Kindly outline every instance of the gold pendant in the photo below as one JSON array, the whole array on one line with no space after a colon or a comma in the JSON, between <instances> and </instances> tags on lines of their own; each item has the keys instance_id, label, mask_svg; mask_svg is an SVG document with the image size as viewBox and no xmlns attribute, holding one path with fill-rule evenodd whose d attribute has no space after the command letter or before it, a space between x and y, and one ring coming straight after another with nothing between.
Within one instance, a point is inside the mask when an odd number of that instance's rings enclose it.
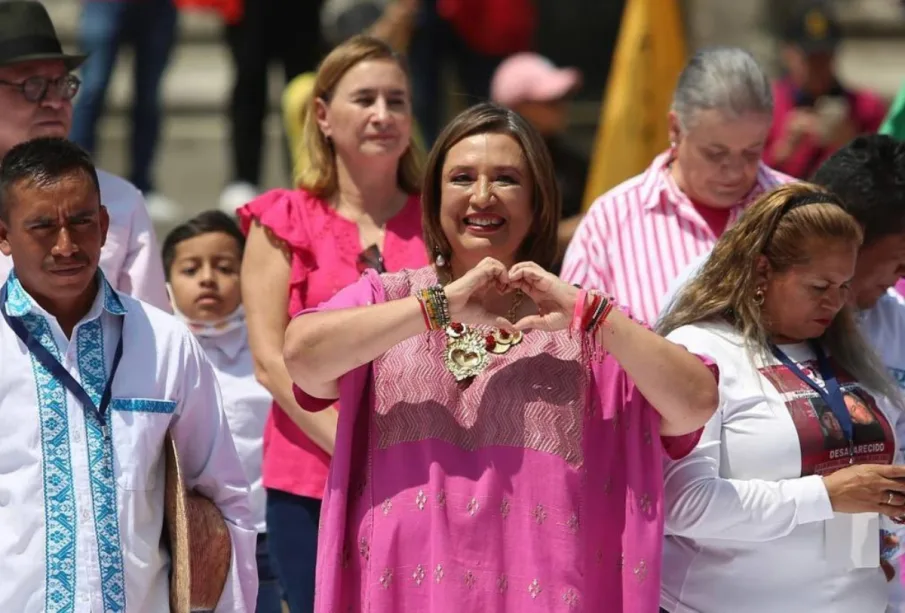
<instances>
[{"instance_id":1,"label":"gold pendant","mask_svg":"<svg viewBox=\"0 0 905 613\"><path fill-rule=\"evenodd\" d=\"M485 337L485 343L489 351L495 354L501 354L506 353L511 347L520 343L523 337L520 331L512 333L503 330L495 329L489 337Z\"/></svg>"},{"instance_id":2,"label":"gold pendant","mask_svg":"<svg viewBox=\"0 0 905 613\"><path fill-rule=\"evenodd\" d=\"M447 343L444 361L448 370L453 374L458 382L478 375L489 365L489 356L484 336L478 331L462 326L458 326L462 331L456 330L451 327L447 329Z\"/></svg>"}]
</instances>

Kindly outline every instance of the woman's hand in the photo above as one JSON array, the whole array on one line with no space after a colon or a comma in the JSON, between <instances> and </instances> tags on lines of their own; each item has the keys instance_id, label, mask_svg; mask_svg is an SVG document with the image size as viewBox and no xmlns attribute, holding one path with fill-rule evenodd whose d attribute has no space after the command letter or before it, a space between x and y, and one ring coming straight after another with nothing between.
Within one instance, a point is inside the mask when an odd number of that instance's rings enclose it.
<instances>
[{"instance_id":1,"label":"woman's hand","mask_svg":"<svg viewBox=\"0 0 905 613\"><path fill-rule=\"evenodd\" d=\"M487 325L511 331L515 330L512 324L504 317L492 313L485 308L484 300L489 290L494 290L501 294L508 293L515 288L510 288L508 272L502 263L492 258L486 258L458 279L445 287L445 292L449 305L450 318L454 321L472 325Z\"/></svg>"},{"instance_id":2,"label":"woman's hand","mask_svg":"<svg viewBox=\"0 0 905 613\"><path fill-rule=\"evenodd\" d=\"M515 326L517 330L542 329L553 331L566 329L571 325L579 290L533 262L522 262L513 266L508 273L508 282L511 287L523 291L535 304L538 311L536 315L529 315L516 322Z\"/></svg>"},{"instance_id":3,"label":"woman's hand","mask_svg":"<svg viewBox=\"0 0 905 613\"><path fill-rule=\"evenodd\" d=\"M895 518L905 516L905 465L880 465L864 464L850 466L823 477L833 510L837 512L850 514L866 512L878 513Z\"/></svg>"}]
</instances>

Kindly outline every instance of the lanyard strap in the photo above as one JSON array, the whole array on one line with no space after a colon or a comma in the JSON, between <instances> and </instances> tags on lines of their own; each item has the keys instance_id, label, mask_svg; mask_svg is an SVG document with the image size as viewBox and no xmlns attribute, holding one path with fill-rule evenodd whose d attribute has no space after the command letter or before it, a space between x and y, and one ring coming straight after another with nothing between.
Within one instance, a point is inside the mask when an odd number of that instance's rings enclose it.
<instances>
[{"instance_id":1,"label":"lanyard strap","mask_svg":"<svg viewBox=\"0 0 905 613\"><path fill-rule=\"evenodd\" d=\"M833 368L827 356L817 342L809 343L817 358L819 372L824 382L824 388L805 374L797 364L793 361L777 346L771 344L771 349L775 357L787 368L816 392L830 408L841 427L850 446L850 456L853 451L853 422Z\"/></svg>"},{"instance_id":2,"label":"lanyard strap","mask_svg":"<svg viewBox=\"0 0 905 613\"><path fill-rule=\"evenodd\" d=\"M89 394L83 388L48 350L32 335L28 331L24 324L17 318L11 318L7 313L5 308L8 292L7 286L4 284L0 297L0 312L6 322L24 344L32 355L46 368L56 380L63 384L80 402L86 411L92 411L95 415L106 438L108 434L106 414L112 395L112 384L123 353L123 337L121 333L116 347L110 372L99 405L95 405Z\"/></svg>"}]
</instances>

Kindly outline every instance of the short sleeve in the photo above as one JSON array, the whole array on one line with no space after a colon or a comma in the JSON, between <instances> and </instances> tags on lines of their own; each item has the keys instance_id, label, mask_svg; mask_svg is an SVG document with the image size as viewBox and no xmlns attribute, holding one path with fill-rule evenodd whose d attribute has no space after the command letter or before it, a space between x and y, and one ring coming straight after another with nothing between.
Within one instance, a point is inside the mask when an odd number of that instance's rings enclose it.
<instances>
[{"instance_id":1,"label":"short sleeve","mask_svg":"<svg viewBox=\"0 0 905 613\"><path fill-rule=\"evenodd\" d=\"M375 271L368 269L359 280L341 290L330 299L316 307L306 309L298 313L293 317L302 317L308 314L317 312L359 307L385 302L385 291L379 276ZM315 412L325 409L334 403L336 399L321 399L310 396L293 383L293 393L298 404L310 412Z\"/></svg>"},{"instance_id":2,"label":"short sleeve","mask_svg":"<svg viewBox=\"0 0 905 613\"><path fill-rule=\"evenodd\" d=\"M298 190L274 189L265 193L238 209L237 214L243 231L247 236L253 222L257 221L278 239L286 243L289 247L299 249L307 249L309 245L305 224L307 220L306 210L308 206L307 202L310 197L306 192Z\"/></svg>"},{"instance_id":3,"label":"short sleeve","mask_svg":"<svg viewBox=\"0 0 905 613\"><path fill-rule=\"evenodd\" d=\"M243 233L248 234L254 222L261 224L269 236L284 245L285 250L293 255L292 283L303 282L306 275L315 265L309 232L320 201L304 190L275 189L265 193L237 210L237 214Z\"/></svg>"}]
</instances>

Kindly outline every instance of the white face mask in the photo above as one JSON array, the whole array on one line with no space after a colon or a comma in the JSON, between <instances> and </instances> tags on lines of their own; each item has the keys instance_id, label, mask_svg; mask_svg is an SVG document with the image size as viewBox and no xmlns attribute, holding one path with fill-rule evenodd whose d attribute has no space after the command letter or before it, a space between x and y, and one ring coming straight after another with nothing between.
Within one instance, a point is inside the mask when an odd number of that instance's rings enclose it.
<instances>
[{"instance_id":1,"label":"white face mask","mask_svg":"<svg viewBox=\"0 0 905 613\"><path fill-rule=\"evenodd\" d=\"M167 287L174 315L188 326L195 336L200 337L215 337L224 335L232 331L245 326L245 314L243 305L241 303L232 313L221 319L216 321L200 321L190 319L179 310L173 297L172 288L168 282Z\"/></svg>"}]
</instances>

